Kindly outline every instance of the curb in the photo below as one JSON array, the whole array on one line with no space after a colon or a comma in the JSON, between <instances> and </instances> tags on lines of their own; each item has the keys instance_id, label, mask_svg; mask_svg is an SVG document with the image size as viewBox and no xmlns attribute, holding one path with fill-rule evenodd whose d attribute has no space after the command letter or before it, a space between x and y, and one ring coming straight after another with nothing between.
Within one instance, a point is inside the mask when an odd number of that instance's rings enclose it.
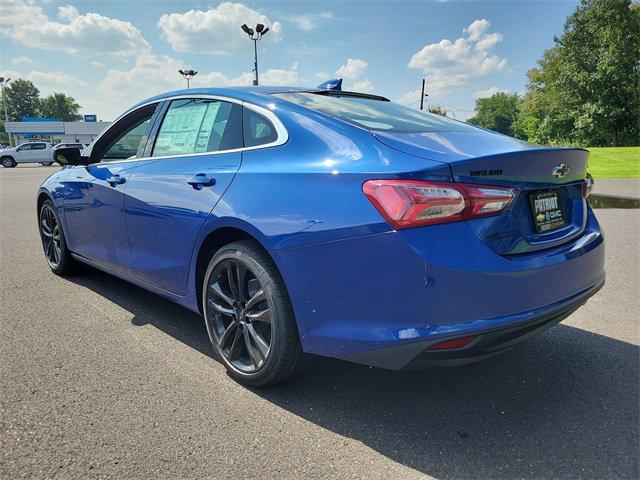
<instances>
[{"instance_id":1,"label":"curb","mask_svg":"<svg viewBox=\"0 0 640 480\"><path fill-rule=\"evenodd\" d=\"M608 208L635 209L640 208L640 198L629 197L610 195L597 194L591 193L588 198L589 203L593 209Z\"/></svg>"}]
</instances>

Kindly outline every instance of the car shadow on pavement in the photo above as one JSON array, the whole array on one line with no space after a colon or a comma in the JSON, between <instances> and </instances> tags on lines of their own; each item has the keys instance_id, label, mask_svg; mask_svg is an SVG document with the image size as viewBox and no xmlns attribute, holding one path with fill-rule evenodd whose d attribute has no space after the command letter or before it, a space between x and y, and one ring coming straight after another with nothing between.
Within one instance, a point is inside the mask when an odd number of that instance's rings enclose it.
<instances>
[{"instance_id":1,"label":"car shadow on pavement","mask_svg":"<svg viewBox=\"0 0 640 480\"><path fill-rule=\"evenodd\" d=\"M362 443L392 460L437 478L448 479L471 478L638 478L640 373L640 352L638 346L561 324L505 354L482 362L453 369L431 369L418 364L410 370L395 372L376 369L322 357L311 357L307 369L289 382L266 389L254 389L254 393L286 410L323 428ZM91 270L70 280L94 291L132 313L134 325L151 325L208 356L214 356L201 317L157 296L100 272Z\"/></svg>"}]
</instances>

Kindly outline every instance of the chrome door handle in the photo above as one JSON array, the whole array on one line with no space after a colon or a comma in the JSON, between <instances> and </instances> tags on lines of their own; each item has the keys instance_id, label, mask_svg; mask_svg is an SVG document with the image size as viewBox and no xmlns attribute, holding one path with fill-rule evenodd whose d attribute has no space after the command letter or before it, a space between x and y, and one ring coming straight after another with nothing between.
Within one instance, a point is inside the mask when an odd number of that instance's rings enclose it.
<instances>
[{"instance_id":1,"label":"chrome door handle","mask_svg":"<svg viewBox=\"0 0 640 480\"><path fill-rule=\"evenodd\" d=\"M217 183L214 177L210 177L203 173L200 173L188 180L187 183L195 188L193 189L199 190L206 186L208 187L213 186Z\"/></svg>"},{"instance_id":2,"label":"chrome door handle","mask_svg":"<svg viewBox=\"0 0 640 480\"><path fill-rule=\"evenodd\" d=\"M119 184L124 184L126 180L122 177L120 175L116 174L108 178L107 181L112 187L114 187Z\"/></svg>"}]
</instances>

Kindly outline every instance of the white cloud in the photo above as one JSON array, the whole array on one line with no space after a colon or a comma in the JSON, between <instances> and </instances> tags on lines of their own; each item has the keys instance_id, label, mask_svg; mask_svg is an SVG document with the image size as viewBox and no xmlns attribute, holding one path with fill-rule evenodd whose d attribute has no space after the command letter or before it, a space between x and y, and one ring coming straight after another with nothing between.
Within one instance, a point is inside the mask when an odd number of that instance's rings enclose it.
<instances>
[{"instance_id":1,"label":"white cloud","mask_svg":"<svg viewBox=\"0 0 640 480\"><path fill-rule=\"evenodd\" d=\"M32 71L27 75L27 79L31 80L39 89L43 89L51 91L55 91L64 90L64 93L70 93L66 90L71 86L87 86L86 82L63 71L52 72Z\"/></svg>"},{"instance_id":2,"label":"white cloud","mask_svg":"<svg viewBox=\"0 0 640 480\"><path fill-rule=\"evenodd\" d=\"M335 73L340 77L354 80L358 78L363 74L367 67L368 63L362 59L358 59L348 58L345 64L340 67Z\"/></svg>"},{"instance_id":3,"label":"white cloud","mask_svg":"<svg viewBox=\"0 0 640 480\"><path fill-rule=\"evenodd\" d=\"M12 65L21 65L19 64L26 65L31 65L35 63L32 59L26 56L19 56L12 59L11 62Z\"/></svg>"},{"instance_id":4,"label":"white cloud","mask_svg":"<svg viewBox=\"0 0 640 480\"><path fill-rule=\"evenodd\" d=\"M266 16L251 8L241 3L223 2L216 7L205 11L201 10L190 10L184 13L174 13L162 15L157 24L161 31L161 36L170 43L174 50L184 52L191 52L210 53L219 55L245 51L249 48L247 35L240 29L240 25L245 24L253 26L259 23L269 26L270 30L264 39L278 40L281 29L280 21L272 22Z\"/></svg>"},{"instance_id":5,"label":"white cloud","mask_svg":"<svg viewBox=\"0 0 640 480\"><path fill-rule=\"evenodd\" d=\"M492 75L505 69L507 60L490 52L494 46L502 40L502 34L488 32L490 24L485 18L473 22L464 29L464 35L453 41L444 39L437 43L429 44L413 55L407 67L422 70L427 76L428 92L442 92L465 84L472 80Z\"/></svg>"},{"instance_id":6,"label":"white cloud","mask_svg":"<svg viewBox=\"0 0 640 480\"><path fill-rule=\"evenodd\" d=\"M353 86L348 90L364 93L369 93L373 91L374 89L372 82L367 79L360 81L353 84Z\"/></svg>"},{"instance_id":7,"label":"white cloud","mask_svg":"<svg viewBox=\"0 0 640 480\"><path fill-rule=\"evenodd\" d=\"M320 71L315 74L315 77L319 80L325 81L331 77L331 74L327 73L323 71Z\"/></svg>"},{"instance_id":8,"label":"white cloud","mask_svg":"<svg viewBox=\"0 0 640 480\"><path fill-rule=\"evenodd\" d=\"M287 70L283 69L269 69L265 71L265 73L260 75L260 83L266 85L274 85L278 86L282 85L295 86L298 82L298 64L295 62L291 69Z\"/></svg>"},{"instance_id":9,"label":"white cloud","mask_svg":"<svg viewBox=\"0 0 640 480\"><path fill-rule=\"evenodd\" d=\"M133 67L129 69L110 69L96 88L96 98L83 100L82 105L87 107L91 112L99 112L102 118L112 119L134 104L146 98L168 91L186 88L185 81L176 71L184 66L183 62L165 55L146 54L138 57ZM210 87L247 86L252 84L254 76L252 72L246 72L234 77L230 77L218 71L205 72L201 71L191 82L192 87ZM298 65L294 64L290 69L268 69L260 74L260 83L266 85L287 85L296 84L298 80Z\"/></svg>"},{"instance_id":10,"label":"white cloud","mask_svg":"<svg viewBox=\"0 0 640 480\"><path fill-rule=\"evenodd\" d=\"M503 92L504 93L508 93L508 90L504 89L500 89L497 87L493 86L487 89L475 91L473 94L474 99L491 97L492 96L497 93Z\"/></svg>"},{"instance_id":11,"label":"white cloud","mask_svg":"<svg viewBox=\"0 0 640 480\"><path fill-rule=\"evenodd\" d=\"M98 69L103 68L106 66L102 63L97 61L93 61L89 63L93 68Z\"/></svg>"},{"instance_id":12,"label":"white cloud","mask_svg":"<svg viewBox=\"0 0 640 480\"><path fill-rule=\"evenodd\" d=\"M62 22L51 21L37 4L24 0L8 0L3 3L3 14L0 24L7 25L0 32L18 42L32 48L68 53L85 57L105 56L110 57L130 57L149 50L149 45L135 26L129 22L111 18L95 13L80 14L76 8L71 6L63 6L59 8L58 15Z\"/></svg>"},{"instance_id":13,"label":"white cloud","mask_svg":"<svg viewBox=\"0 0 640 480\"><path fill-rule=\"evenodd\" d=\"M315 29L330 20L334 19L334 15L330 12L322 12L318 13L311 13L296 15L285 16L284 20L293 24L297 29L305 31L310 31Z\"/></svg>"},{"instance_id":14,"label":"white cloud","mask_svg":"<svg viewBox=\"0 0 640 480\"><path fill-rule=\"evenodd\" d=\"M421 89L417 89L405 93L396 100L398 103L409 106L419 105L419 102L421 93Z\"/></svg>"}]
</instances>

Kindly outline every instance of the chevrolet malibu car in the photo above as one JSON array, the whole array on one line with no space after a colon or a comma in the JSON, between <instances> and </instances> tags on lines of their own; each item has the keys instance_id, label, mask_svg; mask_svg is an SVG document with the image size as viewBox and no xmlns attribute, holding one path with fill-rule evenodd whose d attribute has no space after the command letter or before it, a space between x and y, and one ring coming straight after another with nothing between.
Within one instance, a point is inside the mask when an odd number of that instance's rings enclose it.
<instances>
[{"instance_id":1,"label":"chevrolet malibu car","mask_svg":"<svg viewBox=\"0 0 640 480\"><path fill-rule=\"evenodd\" d=\"M141 102L122 115L81 154L77 149L59 149L55 160L66 166L44 181L37 194L37 214L46 260L55 274L68 274L78 262L96 267L175 302L203 315L213 348L231 376L248 385L261 386L281 381L300 369L307 352L390 369L400 369L416 360L434 365L453 366L495 355L546 329L570 315L604 284L604 237L586 198L592 182L586 173L588 152L578 148L545 148L453 120L401 106L382 97L329 89L249 87L193 89L164 94Z\"/></svg>"}]
</instances>

